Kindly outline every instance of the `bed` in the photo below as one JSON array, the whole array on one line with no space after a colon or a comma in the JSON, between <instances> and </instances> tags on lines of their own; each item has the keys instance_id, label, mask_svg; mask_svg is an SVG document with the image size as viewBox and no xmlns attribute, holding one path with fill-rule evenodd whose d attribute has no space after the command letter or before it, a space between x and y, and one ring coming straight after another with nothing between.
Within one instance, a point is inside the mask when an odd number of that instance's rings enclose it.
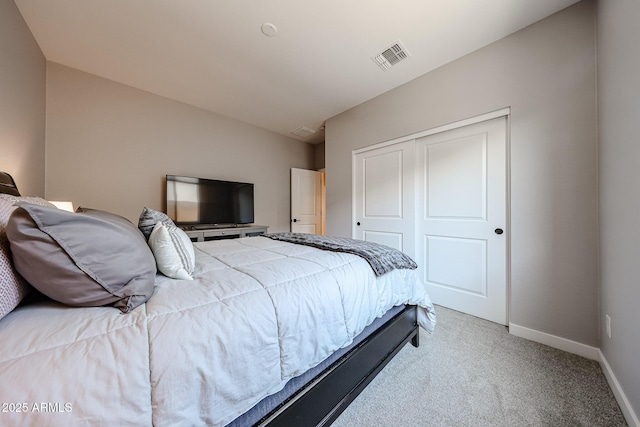
<instances>
[{"instance_id":1,"label":"bed","mask_svg":"<svg viewBox=\"0 0 640 427\"><path fill-rule=\"evenodd\" d=\"M435 318L428 295L416 279L414 270L397 269L376 277L369 263L360 256L262 237L194 243L193 280L177 280L155 273L151 298L124 314L112 306L73 307L45 298L29 298L0 319L0 426L48 425L171 426L267 425L272 426L329 425L399 350L408 342L418 346L418 325L432 331ZM17 274L5 267L1 275ZM0 222L0 243L4 229Z\"/></svg>"}]
</instances>

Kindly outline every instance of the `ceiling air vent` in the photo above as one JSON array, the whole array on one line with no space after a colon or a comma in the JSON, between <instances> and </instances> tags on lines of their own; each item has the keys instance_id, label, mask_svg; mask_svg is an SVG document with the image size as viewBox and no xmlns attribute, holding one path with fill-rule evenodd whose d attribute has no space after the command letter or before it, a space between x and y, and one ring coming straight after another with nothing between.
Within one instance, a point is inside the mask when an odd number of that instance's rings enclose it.
<instances>
[{"instance_id":1,"label":"ceiling air vent","mask_svg":"<svg viewBox=\"0 0 640 427\"><path fill-rule=\"evenodd\" d=\"M406 48L405 48L400 40L399 40L394 44L371 59L384 71L389 69L401 61L408 58L410 54Z\"/></svg>"},{"instance_id":2,"label":"ceiling air vent","mask_svg":"<svg viewBox=\"0 0 640 427\"><path fill-rule=\"evenodd\" d=\"M314 134L318 132L317 131L304 126L301 126L297 128L290 132L291 133L302 138L306 138L309 137Z\"/></svg>"}]
</instances>

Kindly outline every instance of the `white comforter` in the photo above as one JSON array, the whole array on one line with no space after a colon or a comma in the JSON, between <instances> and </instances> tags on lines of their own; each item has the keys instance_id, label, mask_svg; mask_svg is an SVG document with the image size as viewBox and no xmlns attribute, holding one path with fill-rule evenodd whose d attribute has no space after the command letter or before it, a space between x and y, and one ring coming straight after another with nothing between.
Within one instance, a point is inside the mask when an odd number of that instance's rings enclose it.
<instances>
[{"instance_id":1,"label":"white comforter","mask_svg":"<svg viewBox=\"0 0 640 427\"><path fill-rule=\"evenodd\" d=\"M146 304L126 315L113 308L70 308L54 303L42 303L17 309L0 321L0 426L7 426L98 426L173 426L224 425L249 409L262 398L281 389L289 379L316 365L334 351L349 344L358 333L392 306L407 303L419 305L419 321L425 329L432 330L434 318L429 298L411 270L397 270L377 278L365 260L353 255L329 252L260 237L196 243L197 266L194 281L180 281L158 276L155 294Z\"/></svg>"}]
</instances>

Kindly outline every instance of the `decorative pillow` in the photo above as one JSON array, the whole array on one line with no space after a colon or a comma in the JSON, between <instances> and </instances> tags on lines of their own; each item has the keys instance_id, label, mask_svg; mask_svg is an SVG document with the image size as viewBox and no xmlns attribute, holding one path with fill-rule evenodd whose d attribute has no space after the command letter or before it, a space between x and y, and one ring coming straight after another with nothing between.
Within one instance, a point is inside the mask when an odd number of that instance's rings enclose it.
<instances>
[{"instance_id":1,"label":"decorative pillow","mask_svg":"<svg viewBox=\"0 0 640 427\"><path fill-rule=\"evenodd\" d=\"M35 204L54 207L50 203L43 199L36 197L21 197L4 194L0 194L0 319L12 311L23 299L28 293L29 287L15 270L12 263L8 240L6 234L6 226L11 213L16 209L15 202L24 201Z\"/></svg>"},{"instance_id":2,"label":"decorative pillow","mask_svg":"<svg viewBox=\"0 0 640 427\"><path fill-rule=\"evenodd\" d=\"M139 230L125 218L103 211L84 209L81 214L20 202L7 223L7 234L16 270L34 287L54 300L73 306L95 306L112 305L127 313L149 299L153 293L156 270L154 257Z\"/></svg>"},{"instance_id":3,"label":"decorative pillow","mask_svg":"<svg viewBox=\"0 0 640 427\"><path fill-rule=\"evenodd\" d=\"M145 206L139 218L138 227L142 232L147 240L148 240L155 226L159 222L161 222L168 226L175 226L175 224L165 213L146 207Z\"/></svg>"},{"instance_id":4,"label":"decorative pillow","mask_svg":"<svg viewBox=\"0 0 640 427\"><path fill-rule=\"evenodd\" d=\"M185 232L174 225L167 225L162 222L158 222L154 227L148 242L155 257L158 270L165 275L172 278L186 280L191 280L195 265L195 256L192 242Z\"/></svg>"}]
</instances>

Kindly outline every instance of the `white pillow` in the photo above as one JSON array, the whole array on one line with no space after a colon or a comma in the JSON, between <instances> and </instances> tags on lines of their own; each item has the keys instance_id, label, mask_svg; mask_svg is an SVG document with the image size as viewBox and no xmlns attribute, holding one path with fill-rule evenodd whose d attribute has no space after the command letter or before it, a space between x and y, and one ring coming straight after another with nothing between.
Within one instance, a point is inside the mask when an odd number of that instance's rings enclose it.
<instances>
[{"instance_id":1,"label":"white pillow","mask_svg":"<svg viewBox=\"0 0 640 427\"><path fill-rule=\"evenodd\" d=\"M165 275L172 278L186 280L191 280L195 265L195 255L193 245L190 239L183 230L175 226L165 224L159 221L154 227L150 235L148 242L155 257L158 270Z\"/></svg>"}]
</instances>

